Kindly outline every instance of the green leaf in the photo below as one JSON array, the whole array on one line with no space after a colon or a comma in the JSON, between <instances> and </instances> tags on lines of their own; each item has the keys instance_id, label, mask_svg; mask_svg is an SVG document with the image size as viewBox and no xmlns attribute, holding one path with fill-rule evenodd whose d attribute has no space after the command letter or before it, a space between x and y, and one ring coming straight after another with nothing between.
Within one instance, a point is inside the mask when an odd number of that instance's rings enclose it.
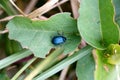
<instances>
[{"instance_id":1,"label":"green leaf","mask_svg":"<svg viewBox=\"0 0 120 80\"><path fill-rule=\"evenodd\" d=\"M39 75L35 78L32 80L44 80L58 72L63 69L69 65L82 58L87 55L91 52L93 48L89 46L88 46L84 48L70 56L57 64L44 72Z\"/></svg>"},{"instance_id":2,"label":"green leaf","mask_svg":"<svg viewBox=\"0 0 120 80\"><path fill-rule=\"evenodd\" d=\"M118 25L120 28L120 0L112 0L113 5L115 10L115 21Z\"/></svg>"},{"instance_id":3,"label":"green leaf","mask_svg":"<svg viewBox=\"0 0 120 80\"><path fill-rule=\"evenodd\" d=\"M23 50L21 51L16 53L8 57L1 60L0 61L0 69L1 69L8 66L9 65L14 63L19 60L24 58L32 54L31 51L27 50Z\"/></svg>"},{"instance_id":4,"label":"green leaf","mask_svg":"<svg viewBox=\"0 0 120 80\"><path fill-rule=\"evenodd\" d=\"M104 51L102 51L96 50L94 55L96 56L95 61L96 59L96 67L97 65L95 72L95 80L119 80L120 78L120 74L119 76L120 72L119 74L120 66L117 65L117 67L114 65L112 65L108 63L107 62L106 60L107 58L104 53Z\"/></svg>"},{"instance_id":5,"label":"green leaf","mask_svg":"<svg viewBox=\"0 0 120 80\"><path fill-rule=\"evenodd\" d=\"M81 35L85 41L89 44L94 47L102 50L106 48L110 44L114 43L118 43L119 39L119 32L118 28L114 23L113 19L114 11L111 1L112 0L89 0L85 1L87 0L82 0L80 4L80 5L79 13L80 15L78 19L78 28Z\"/></svg>"},{"instance_id":6,"label":"green leaf","mask_svg":"<svg viewBox=\"0 0 120 80\"><path fill-rule=\"evenodd\" d=\"M119 26L120 28L120 0L112 0L113 5L115 9L115 20L116 22Z\"/></svg>"},{"instance_id":7,"label":"green leaf","mask_svg":"<svg viewBox=\"0 0 120 80\"><path fill-rule=\"evenodd\" d=\"M58 14L53 16L48 20L44 21L31 21L30 19L23 17L16 17L10 21L7 25L7 27L9 31L9 38L12 39L16 40L20 42L23 48L27 48L31 50L34 54L35 56L44 58L51 48L55 48L59 46L57 46L53 45L51 41L53 37L60 34L66 37L67 39L65 43L63 45L65 48L65 52L63 53L67 53L73 51L78 45L80 41L80 37L77 35L76 34L78 33L77 28L77 24L75 19L71 18L69 13L60 13L62 14Z\"/></svg>"},{"instance_id":8,"label":"green leaf","mask_svg":"<svg viewBox=\"0 0 120 80\"><path fill-rule=\"evenodd\" d=\"M77 63L76 72L78 80L82 80L80 79L85 80L94 80L94 76L95 64L93 57L93 55L91 53L90 51L90 53L79 60L78 61Z\"/></svg>"}]
</instances>

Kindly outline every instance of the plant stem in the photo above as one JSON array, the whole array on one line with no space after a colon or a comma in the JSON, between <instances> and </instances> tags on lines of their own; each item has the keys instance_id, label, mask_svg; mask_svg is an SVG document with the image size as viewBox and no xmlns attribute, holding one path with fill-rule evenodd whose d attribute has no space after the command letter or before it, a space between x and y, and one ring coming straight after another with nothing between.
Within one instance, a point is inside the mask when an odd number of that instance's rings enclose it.
<instances>
[{"instance_id":1,"label":"plant stem","mask_svg":"<svg viewBox=\"0 0 120 80\"><path fill-rule=\"evenodd\" d=\"M31 51L27 50L22 50L19 52L15 53L12 55L7 57L7 58L0 60L0 69L1 69L8 66L9 65L16 62L17 61L26 57L32 54Z\"/></svg>"},{"instance_id":2,"label":"plant stem","mask_svg":"<svg viewBox=\"0 0 120 80\"><path fill-rule=\"evenodd\" d=\"M52 53L44 60L30 73L24 80L31 80L37 75L43 71L51 66L58 60L58 56L64 51L64 48L58 48Z\"/></svg>"},{"instance_id":3,"label":"plant stem","mask_svg":"<svg viewBox=\"0 0 120 80\"><path fill-rule=\"evenodd\" d=\"M34 58L29 61L28 62L28 63L17 72L11 80L16 80L25 69L37 59L35 56Z\"/></svg>"},{"instance_id":4,"label":"plant stem","mask_svg":"<svg viewBox=\"0 0 120 80\"><path fill-rule=\"evenodd\" d=\"M32 79L34 80L45 80L56 73L63 69L69 65L82 58L86 55L87 55L94 49L92 47L88 46L84 48L75 53L67 58L66 58L52 67L45 71L36 77Z\"/></svg>"},{"instance_id":5,"label":"plant stem","mask_svg":"<svg viewBox=\"0 0 120 80\"><path fill-rule=\"evenodd\" d=\"M10 3L9 0L0 0L0 7L1 7L5 10L8 15L13 15L17 14L17 12Z\"/></svg>"}]
</instances>

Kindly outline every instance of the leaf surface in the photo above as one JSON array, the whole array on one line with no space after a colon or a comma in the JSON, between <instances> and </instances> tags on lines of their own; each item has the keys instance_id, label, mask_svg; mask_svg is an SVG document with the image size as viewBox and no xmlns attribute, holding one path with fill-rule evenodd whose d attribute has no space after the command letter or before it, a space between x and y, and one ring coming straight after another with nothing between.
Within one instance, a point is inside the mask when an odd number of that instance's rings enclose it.
<instances>
[{"instance_id":1,"label":"leaf surface","mask_svg":"<svg viewBox=\"0 0 120 80\"><path fill-rule=\"evenodd\" d=\"M35 56L44 58L51 48L55 48L61 46L62 46L62 45L56 46L51 42L52 38L57 35L61 35L65 36L67 40L66 41L63 45L64 46L65 48L65 52L63 53L67 53L73 51L78 45L80 41L80 37L76 35L78 33L76 20L75 20L72 18L71 18L69 13L63 13L55 15L51 17L49 18L51 19L44 21L31 21L30 19L23 17L16 17L10 21L7 25L7 27L9 31L9 38L12 39L16 40L20 42L23 48L27 48L29 49L33 52Z\"/></svg>"},{"instance_id":2,"label":"leaf surface","mask_svg":"<svg viewBox=\"0 0 120 80\"><path fill-rule=\"evenodd\" d=\"M106 48L108 48L106 47L110 45L108 44L117 43L118 43L119 39L119 31L117 25L115 25L113 20L114 10L113 6L111 2L111 0L86 0L88 1L84 0L81 0L80 2L80 6L79 13L80 15L78 19L78 28L81 35L85 41L89 44L94 47L102 50Z\"/></svg>"},{"instance_id":3,"label":"leaf surface","mask_svg":"<svg viewBox=\"0 0 120 80\"><path fill-rule=\"evenodd\" d=\"M116 22L119 26L120 28L120 0L112 0L113 5L115 10L115 20Z\"/></svg>"},{"instance_id":4,"label":"leaf surface","mask_svg":"<svg viewBox=\"0 0 120 80\"><path fill-rule=\"evenodd\" d=\"M77 63L76 72L78 80L82 80L80 79L85 80L94 80L94 76L95 64L93 57L93 55L91 53L90 51L90 53L79 60L78 61Z\"/></svg>"}]
</instances>

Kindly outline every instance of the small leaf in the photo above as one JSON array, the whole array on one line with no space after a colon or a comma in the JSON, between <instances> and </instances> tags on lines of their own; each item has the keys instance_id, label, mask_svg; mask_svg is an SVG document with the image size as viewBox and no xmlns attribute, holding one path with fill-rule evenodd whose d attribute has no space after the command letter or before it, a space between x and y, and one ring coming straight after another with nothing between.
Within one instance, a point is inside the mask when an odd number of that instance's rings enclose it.
<instances>
[{"instance_id":1,"label":"small leaf","mask_svg":"<svg viewBox=\"0 0 120 80\"><path fill-rule=\"evenodd\" d=\"M47 53L48 53L50 49L54 47L55 48L59 46L57 46L53 45L51 41L53 37L60 34L66 37L67 41L63 44L65 48L65 53L67 53L73 51L78 45L80 41L80 37L76 35L78 33L77 28L77 24L75 19L71 18L69 13L60 13L62 14L58 14L53 16L48 20L44 21L31 21L30 19L23 17L16 17L9 22L7 26L7 27L9 31L9 38L12 39L16 40L20 42L23 48L27 48L31 50L34 54L35 56L44 58Z\"/></svg>"},{"instance_id":2,"label":"small leaf","mask_svg":"<svg viewBox=\"0 0 120 80\"><path fill-rule=\"evenodd\" d=\"M90 53L79 60L78 60L76 69L76 73L78 78L78 80L82 80L80 79L85 80L94 80L94 76L95 64L93 57L91 53L90 51Z\"/></svg>"},{"instance_id":3,"label":"small leaf","mask_svg":"<svg viewBox=\"0 0 120 80\"><path fill-rule=\"evenodd\" d=\"M115 25L113 20L114 10L112 5L111 0L87 0L87 1L85 0L81 0L80 5L79 13L80 15L78 19L78 28L81 35L85 41L89 44L94 47L102 50L106 48L111 44L114 43L118 43L119 39L119 31L117 25Z\"/></svg>"},{"instance_id":4,"label":"small leaf","mask_svg":"<svg viewBox=\"0 0 120 80\"><path fill-rule=\"evenodd\" d=\"M116 44L111 44L108 48L107 52L106 50L107 54L109 54L107 61L109 63L115 65L119 65L120 63L120 45Z\"/></svg>"},{"instance_id":5,"label":"small leaf","mask_svg":"<svg viewBox=\"0 0 120 80\"><path fill-rule=\"evenodd\" d=\"M104 54L104 51L96 50L95 50L94 54L96 57L95 56L96 65L95 76L95 80L119 80L118 77L120 77L119 72L118 70L119 70L120 68L119 66L119 69L118 69L117 69L115 65L110 65L112 64L107 63L106 58Z\"/></svg>"}]
</instances>

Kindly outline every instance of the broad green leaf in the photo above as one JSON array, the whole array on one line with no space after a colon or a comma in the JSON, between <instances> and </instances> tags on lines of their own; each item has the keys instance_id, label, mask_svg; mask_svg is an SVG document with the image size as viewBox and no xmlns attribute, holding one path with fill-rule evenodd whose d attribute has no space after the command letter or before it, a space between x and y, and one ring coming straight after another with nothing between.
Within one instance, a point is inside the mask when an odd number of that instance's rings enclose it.
<instances>
[{"instance_id":1,"label":"broad green leaf","mask_svg":"<svg viewBox=\"0 0 120 80\"><path fill-rule=\"evenodd\" d=\"M77 63L76 72L78 80L82 80L80 79L85 80L94 80L94 76L95 64L93 57L93 55L91 53L90 51L90 53L79 60L78 61Z\"/></svg>"},{"instance_id":2,"label":"broad green leaf","mask_svg":"<svg viewBox=\"0 0 120 80\"><path fill-rule=\"evenodd\" d=\"M104 55L104 51L102 51L96 50L94 54L96 56L95 61L96 59L96 65L95 76L95 80L120 80L120 76L119 73L120 75L119 70L120 68L119 65L117 69L115 65L110 65L112 64L107 63L106 58L107 58L105 54Z\"/></svg>"},{"instance_id":3,"label":"broad green leaf","mask_svg":"<svg viewBox=\"0 0 120 80\"><path fill-rule=\"evenodd\" d=\"M88 46L84 48L70 56L57 64L44 72L39 75L35 78L32 80L44 80L58 72L63 69L69 65L82 58L87 55L91 52L93 48L89 46Z\"/></svg>"},{"instance_id":4,"label":"broad green leaf","mask_svg":"<svg viewBox=\"0 0 120 80\"><path fill-rule=\"evenodd\" d=\"M12 15L17 14L17 13L13 7L10 3L9 0L0 0L0 7L1 7L5 10L8 15Z\"/></svg>"},{"instance_id":5,"label":"broad green leaf","mask_svg":"<svg viewBox=\"0 0 120 80\"><path fill-rule=\"evenodd\" d=\"M80 2L80 6L79 13L80 15L78 19L78 28L81 35L85 41L89 44L94 47L102 50L106 48L110 44L114 43L118 43L119 37L119 32L118 28L114 23L113 19L114 11L111 1L112 0L86 0L88 1L84 0L81 0Z\"/></svg>"},{"instance_id":6,"label":"broad green leaf","mask_svg":"<svg viewBox=\"0 0 120 80\"><path fill-rule=\"evenodd\" d=\"M112 0L114 8L115 8L115 20L116 22L119 26L120 28L120 0Z\"/></svg>"},{"instance_id":7,"label":"broad green leaf","mask_svg":"<svg viewBox=\"0 0 120 80\"><path fill-rule=\"evenodd\" d=\"M10 56L8 56L8 57L1 60L0 61L0 69L1 69L8 66L9 65L14 63L19 60L24 58L32 54L31 51L27 50L23 50L21 51L16 53Z\"/></svg>"},{"instance_id":8,"label":"broad green leaf","mask_svg":"<svg viewBox=\"0 0 120 80\"><path fill-rule=\"evenodd\" d=\"M60 34L66 37L67 39L65 43L63 45L65 48L65 53L71 52L72 51L76 48L80 41L80 37L77 35L76 34L78 33L77 28L77 24L75 19L71 18L69 13L60 13L62 14L57 14L53 16L48 20L44 21L31 21L30 19L23 17L16 17L10 21L7 25L7 27L9 31L9 38L12 39L16 40L20 42L23 48L27 48L29 49L33 52L35 56L44 58L51 48L55 48L59 46L57 46L53 45L51 41L53 37Z\"/></svg>"}]
</instances>

